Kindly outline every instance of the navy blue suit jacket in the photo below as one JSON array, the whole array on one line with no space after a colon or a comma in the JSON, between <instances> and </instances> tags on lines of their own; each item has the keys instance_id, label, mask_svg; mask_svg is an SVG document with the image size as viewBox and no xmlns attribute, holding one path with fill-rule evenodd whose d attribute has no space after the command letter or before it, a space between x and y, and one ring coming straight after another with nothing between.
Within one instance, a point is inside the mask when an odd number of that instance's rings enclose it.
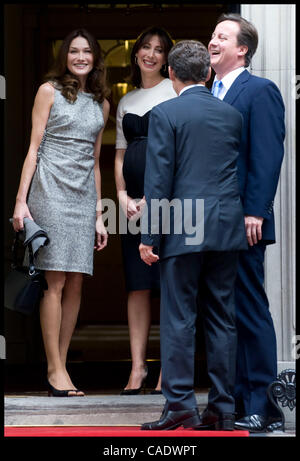
<instances>
[{"instance_id":1,"label":"navy blue suit jacket","mask_svg":"<svg viewBox=\"0 0 300 461\"><path fill-rule=\"evenodd\" d=\"M264 218L262 229L262 237L266 244L275 242L275 231L273 205L279 178L281 165L284 153L285 126L284 121L284 104L279 90L275 84L270 80L252 75L246 69L236 79L226 94L224 101L236 108L242 114L244 122L239 154L237 162L240 191L245 215L259 216Z\"/></svg>"},{"instance_id":2,"label":"navy blue suit jacket","mask_svg":"<svg viewBox=\"0 0 300 461\"><path fill-rule=\"evenodd\" d=\"M148 208L148 221L153 227L141 236L141 240L143 244L159 247L159 254L161 258L202 251L232 251L247 248L243 211L239 193L236 162L238 155L242 126L242 115L228 104L215 98L205 86L196 86L184 91L179 97L163 102L152 109L149 124L144 190ZM153 220L154 214L151 221L152 199L173 201L181 201L183 213L182 218L170 206L170 234L162 227L162 217ZM195 239L187 245L187 238L193 238L193 234L183 224L181 233L176 231L173 223L180 221L185 224L192 214L194 227L204 225L204 239L200 242ZM198 199L204 200L204 217L197 208ZM184 209L184 203L188 199L191 208ZM196 216L202 217L202 221L196 223Z\"/></svg>"}]
</instances>

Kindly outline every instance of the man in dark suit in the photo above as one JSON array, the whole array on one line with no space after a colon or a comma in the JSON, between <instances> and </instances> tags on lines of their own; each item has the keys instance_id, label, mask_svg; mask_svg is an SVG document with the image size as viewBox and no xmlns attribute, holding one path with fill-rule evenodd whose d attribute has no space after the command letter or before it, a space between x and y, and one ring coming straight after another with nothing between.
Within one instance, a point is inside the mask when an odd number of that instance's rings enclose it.
<instances>
[{"instance_id":1,"label":"man in dark suit","mask_svg":"<svg viewBox=\"0 0 300 461\"><path fill-rule=\"evenodd\" d=\"M143 225L147 217L148 232L142 231L140 254L145 263L150 265L160 259L161 281L161 314L160 325L162 376L162 391L167 401L160 420L142 425L143 430L169 430L181 426L202 429L234 430L234 396L236 336L234 306L234 288L239 250L247 248L242 206L240 200L236 165L243 119L237 110L213 97L205 85L210 76L210 56L204 45L197 41L181 41L173 47L168 57L170 77L178 97L158 105L151 111L145 175L145 192L147 211L143 217ZM197 313L197 296L200 278L206 287L202 294L205 299L204 315L208 372L212 385L208 399L208 406L200 420L194 390L195 325ZM159 202L165 206L158 207Z\"/></svg>"},{"instance_id":2,"label":"man in dark suit","mask_svg":"<svg viewBox=\"0 0 300 461\"><path fill-rule=\"evenodd\" d=\"M258 432L281 427L281 421L274 422L275 413L267 398L267 389L270 383L277 378L276 338L268 301L264 288L264 258L266 246L275 242L275 234L273 204L279 177L284 151L285 128L284 123L284 106L281 95L277 87L272 81L252 75L245 69L250 63L258 45L258 35L254 26L239 15L221 15L208 46L211 59L211 64L216 73L213 89L216 96L236 108L243 116L243 129L239 155L237 162L240 192L244 209L245 223L249 248L240 254L238 272L236 283L236 306L238 341L237 356L237 373L235 390L236 402L236 410L239 415L236 428Z\"/></svg>"}]
</instances>

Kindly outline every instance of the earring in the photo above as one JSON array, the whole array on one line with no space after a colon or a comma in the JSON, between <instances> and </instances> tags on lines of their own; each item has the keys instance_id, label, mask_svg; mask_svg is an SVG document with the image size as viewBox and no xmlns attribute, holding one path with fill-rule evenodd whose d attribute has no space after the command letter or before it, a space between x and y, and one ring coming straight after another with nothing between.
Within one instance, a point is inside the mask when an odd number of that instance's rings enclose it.
<instances>
[{"instance_id":1,"label":"earring","mask_svg":"<svg viewBox=\"0 0 300 461\"><path fill-rule=\"evenodd\" d=\"M167 64L166 63L162 66L161 70L162 72L166 72L167 70Z\"/></svg>"}]
</instances>

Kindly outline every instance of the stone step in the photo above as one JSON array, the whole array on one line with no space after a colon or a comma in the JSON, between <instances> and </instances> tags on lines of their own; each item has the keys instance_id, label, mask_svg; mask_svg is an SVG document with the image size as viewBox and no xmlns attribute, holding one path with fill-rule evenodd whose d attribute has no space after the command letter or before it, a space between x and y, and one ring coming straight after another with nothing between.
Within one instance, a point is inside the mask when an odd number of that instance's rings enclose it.
<instances>
[{"instance_id":1,"label":"stone step","mask_svg":"<svg viewBox=\"0 0 300 461\"><path fill-rule=\"evenodd\" d=\"M164 396L160 395L143 394L132 396L127 396L100 394L98 395L88 394L84 397L68 397L64 398L50 397L40 394L35 396L13 395L5 397L5 425L10 426L70 425L91 426L89 425L104 426L118 425L120 426L129 425L136 426L148 421L153 421L159 419L165 402ZM196 394L197 401L200 412L204 409L207 403L207 392Z\"/></svg>"},{"instance_id":2,"label":"stone step","mask_svg":"<svg viewBox=\"0 0 300 461\"><path fill-rule=\"evenodd\" d=\"M100 394L87 393L85 397L59 398L49 397L44 393L38 393L6 395L4 400L5 406L4 426L117 426L137 426L143 423L159 419L165 402L163 395L156 395L144 394L132 396L122 396L111 393ZM285 432L278 431L273 433L249 434L254 437L295 437L295 426L287 423ZM208 395L207 391L196 392L197 405L201 413L206 406Z\"/></svg>"}]
</instances>

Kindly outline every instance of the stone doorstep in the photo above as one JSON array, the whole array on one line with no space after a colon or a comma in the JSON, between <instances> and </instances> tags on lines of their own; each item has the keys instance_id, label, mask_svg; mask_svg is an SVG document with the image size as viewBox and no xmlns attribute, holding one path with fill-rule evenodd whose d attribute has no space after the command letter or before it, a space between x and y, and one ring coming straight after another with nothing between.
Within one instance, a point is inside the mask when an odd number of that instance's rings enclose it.
<instances>
[{"instance_id":1,"label":"stone doorstep","mask_svg":"<svg viewBox=\"0 0 300 461\"><path fill-rule=\"evenodd\" d=\"M161 414L164 403L164 397L160 395L153 396L148 394L146 395L126 396L101 394L97 395L88 395L84 398L77 397L67 398L49 398L43 395L33 396L16 395L5 397L5 415L4 422L6 426L115 426L136 426L148 421L153 421L159 419ZM267 436L295 436L295 421L286 421L286 433L279 432L267 434ZM200 413L205 408L207 401L207 392L196 393L198 406Z\"/></svg>"},{"instance_id":2,"label":"stone doorstep","mask_svg":"<svg viewBox=\"0 0 300 461\"><path fill-rule=\"evenodd\" d=\"M150 421L158 420L161 414L161 410L156 412L146 412L138 413L134 411L131 412L110 414L88 414L82 413L75 415L56 414L50 415L33 415L28 414L24 416L11 415L6 417L4 421L6 426L41 426L45 425L50 426L75 426L73 425L82 426L138 426L145 422Z\"/></svg>"},{"instance_id":3,"label":"stone doorstep","mask_svg":"<svg viewBox=\"0 0 300 461\"><path fill-rule=\"evenodd\" d=\"M93 395L84 397L59 398L40 396L14 396L5 398L5 425L86 425L131 425L136 426L145 422L159 419L164 405L165 400L162 395L143 395L131 396L109 395ZM200 412L205 408L207 400L207 393L197 394L197 401Z\"/></svg>"}]
</instances>

